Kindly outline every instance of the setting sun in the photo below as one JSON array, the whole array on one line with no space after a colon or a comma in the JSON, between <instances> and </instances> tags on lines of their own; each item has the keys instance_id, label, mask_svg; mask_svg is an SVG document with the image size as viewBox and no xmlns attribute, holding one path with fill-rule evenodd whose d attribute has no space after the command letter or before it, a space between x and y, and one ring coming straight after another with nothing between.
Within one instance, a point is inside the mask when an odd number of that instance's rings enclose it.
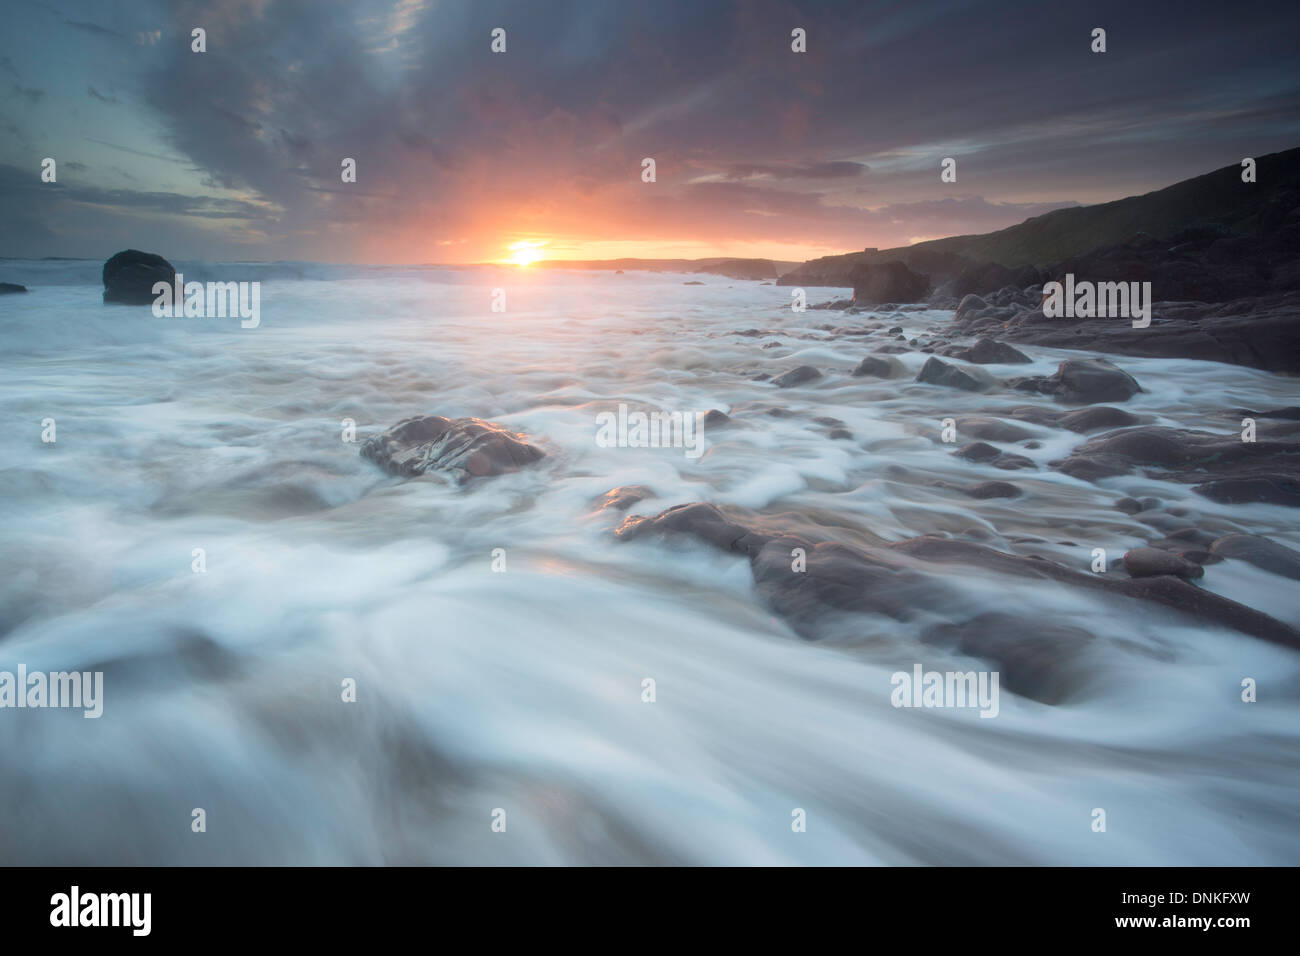
<instances>
[{"instance_id":1,"label":"setting sun","mask_svg":"<svg viewBox=\"0 0 1300 956\"><path fill-rule=\"evenodd\" d=\"M523 240L511 244L507 247L514 254L506 261L521 266L527 266L543 258L540 249L548 244L548 240Z\"/></svg>"}]
</instances>

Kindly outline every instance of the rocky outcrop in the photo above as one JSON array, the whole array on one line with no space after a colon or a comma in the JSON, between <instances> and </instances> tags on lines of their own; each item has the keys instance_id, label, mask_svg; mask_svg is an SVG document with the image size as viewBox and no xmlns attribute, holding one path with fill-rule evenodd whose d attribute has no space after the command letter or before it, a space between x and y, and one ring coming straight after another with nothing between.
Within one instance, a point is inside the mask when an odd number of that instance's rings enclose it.
<instances>
[{"instance_id":1,"label":"rocky outcrop","mask_svg":"<svg viewBox=\"0 0 1300 956\"><path fill-rule=\"evenodd\" d=\"M19 284L4 282L0 282L0 295L7 294L27 293L28 289L24 286Z\"/></svg>"},{"instance_id":2,"label":"rocky outcrop","mask_svg":"<svg viewBox=\"0 0 1300 956\"><path fill-rule=\"evenodd\" d=\"M886 303L914 303L923 301L930 290L930 282L928 278L913 271L900 260L878 264L865 264L858 267L851 273L854 306L875 305Z\"/></svg>"},{"instance_id":3,"label":"rocky outcrop","mask_svg":"<svg viewBox=\"0 0 1300 956\"><path fill-rule=\"evenodd\" d=\"M935 536L921 536L886 545L853 547L783 530L778 520L702 503L672 507L652 517L636 515L625 518L614 534L622 540L691 538L748 559L759 595L802 637L812 640L861 634L860 614L878 614L905 621L930 622L936 616L949 619L929 640L967 640L966 651L999 664L1009 690L1050 703L1060 699L1060 683L1069 672L1070 648L1089 637L1081 628L1055 635L1046 644L1014 638L1046 633L1043 620L1001 615L994 622L971 613L969 595L956 581L971 571L1026 580L1040 580L1123 599L1130 598L1157 603L1195 620L1233 629L1260 639L1300 649L1300 631L1261 612L1195 586L1174 574L1129 578L1073 570L1041 557L1020 557L971 542ZM793 549L801 549L805 559L802 570L791 565Z\"/></svg>"},{"instance_id":4,"label":"rocky outcrop","mask_svg":"<svg viewBox=\"0 0 1300 956\"><path fill-rule=\"evenodd\" d=\"M436 471L459 483L478 477L494 476L517 471L543 458L545 453L527 440L527 436L509 431L501 425L475 418L448 419L438 416L422 416L405 420L384 432L367 440L361 448L360 454L392 474L408 478Z\"/></svg>"},{"instance_id":5,"label":"rocky outcrop","mask_svg":"<svg viewBox=\"0 0 1300 956\"><path fill-rule=\"evenodd\" d=\"M963 301L954 318L954 325L963 335L987 332L1018 343L1148 357L1192 358L1295 374L1300 372L1300 292L1291 291L1218 303L1156 301L1148 328L1135 328L1124 319L1062 319L1045 317L1040 303L998 307Z\"/></svg>"},{"instance_id":6,"label":"rocky outcrop","mask_svg":"<svg viewBox=\"0 0 1300 956\"><path fill-rule=\"evenodd\" d=\"M106 261L101 274L104 286L103 301L107 303L140 304L152 304L157 298L153 291L156 282L174 283L176 272L170 263L160 255L129 249L117 253Z\"/></svg>"},{"instance_id":7,"label":"rocky outcrop","mask_svg":"<svg viewBox=\"0 0 1300 956\"><path fill-rule=\"evenodd\" d=\"M1059 471L1084 480L1096 480L1141 469L1150 476L1194 484L1194 490L1211 499L1226 503L1266 502L1300 507L1300 441L1293 436L1261 437L1255 442L1242 442L1239 437L1160 426L1141 426L1103 434L1077 447L1068 458L1052 464Z\"/></svg>"}]
</instances>

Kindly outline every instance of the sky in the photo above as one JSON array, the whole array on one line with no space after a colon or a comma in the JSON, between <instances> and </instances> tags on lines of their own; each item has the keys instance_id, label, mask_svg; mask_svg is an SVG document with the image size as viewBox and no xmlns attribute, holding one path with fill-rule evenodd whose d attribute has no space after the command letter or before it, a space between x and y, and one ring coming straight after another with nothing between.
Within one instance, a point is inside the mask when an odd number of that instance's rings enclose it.
<instances>
[{"instance_id":1,"label":"sky","mask_svg":"<svg viewBox=\"0 0 1300 956\"><path fill-rule=\"evenodd\" d=\"M0 40L0 257L102 257L129 246L181 259L415 263L575 258L751 256L790 260L999 229L1058 207L1114 200L1300 144L1300 4L917 0L801 3L780 0L61 0L8 0ZM956 182L939 179L944 158L956 159ZM206 30L206 53L191 50L195 27ZM1091 51L1096 27L1106 29L1106 53ZM343 159L356 162L356 182L341 181ZM806 53L791 50L795 28L806 34ZM55 159L55 182L40 178L46 157ZM645 158L655 160L655 182L642 181ZM505 52L491 50L496 28L505 30Z\"/></svg>"}]
</instances>

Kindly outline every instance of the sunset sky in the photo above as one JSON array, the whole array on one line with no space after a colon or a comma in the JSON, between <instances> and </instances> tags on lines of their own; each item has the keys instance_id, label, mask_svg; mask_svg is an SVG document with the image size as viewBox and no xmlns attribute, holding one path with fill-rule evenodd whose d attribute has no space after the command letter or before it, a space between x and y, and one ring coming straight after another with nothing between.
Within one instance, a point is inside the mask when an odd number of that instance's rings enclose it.
<instances>
[{"instance_id":1,"label":"sunset sky","mask_svg":"<svg viewBox=\"0 0 1300 956\"><path fill-rule=\"evenodd\" d=\"M181 258L418 263L544 258L760 256L787 260L1000 228L1056 207L1119 198L1300 143L1299 4L1004 2L807 3L701 0L485 0L138 2L7 2L0 48L0 256L104 256L129 245ZM958 182L940 183L940 159L957 158ZM1091 53L1090 32L1105 27L1109 52ZM207 53L191 53L191 28L207 30ZM57 184L40 182L41 159L57 161ZM357 160L357 183L340 182L342 158ZM657 160L657 183L641 182L641 158ZM793 28L806 29L808 53L790 51ZM489 50L494 27L506 29L506 53Z\"/></svg>"}]
</instances>

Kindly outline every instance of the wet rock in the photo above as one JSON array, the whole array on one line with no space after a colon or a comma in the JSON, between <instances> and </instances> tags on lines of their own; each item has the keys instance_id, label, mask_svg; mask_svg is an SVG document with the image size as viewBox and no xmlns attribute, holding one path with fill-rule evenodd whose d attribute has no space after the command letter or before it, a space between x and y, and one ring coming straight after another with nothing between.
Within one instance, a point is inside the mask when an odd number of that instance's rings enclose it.
<instances>
[{"instance_id":1,"label":"wet rock","mask_svg":"<svg viewBox=\"0 0 1300 956\"><path fill-rule=\"evenodd\" d=\"M805 639L860 634L860 623L844 615L881 614L905 621L938 615L958 620L969 613L969 597L952 582L969 568L1029 580L1043 580L1099 594L1151 601L1203 623L1207 622L1300 650L1300 631L1261 612L1200 588L1170 574L1134 579L1092 574L1068 568L1044 558L1014 556L970 541L926 535L879 547L852 547L836 542L812 542L806 535L787 533L777 523L787 517L766 518L698 503L668 509L653 517L628 516L614 534L625 540L654 535L664 539L684 535L749 559L759 595ZM803 549L807 567L798 573L792 567L792 550Z\"/></svg>"},{"instance_id":2,"label":"wet rock","mask_svg":"<svg viewBox=\"0 0 1300 956\"><path fill-rule=\"evenodd\" d=\"M501 425L475 418L448 419L438 416L421 416L405 420L384 432L367 440L361 448L361 455L379 465L391 474L408 477L434 472L442 473L460 483L476 477L494 476L516 471L543 458L545 452L527 441L527 436L509 431Z\"/></svg>"},{"instance_id":3,"label":"wet rock","mask_svg":"<svg viewBox=\"0 0 1300 956\"><path fill-rule=\"evenodd\" d=\"M1123 562L1124 567L1131 577L1136 578L1158 575L1175 575L1184 579L1200 578L1204 572L1201 566L1169 551L1148 547L1130 550L1124 555Z\"/></svg>"},{"instance_id":4,"label":"wet rock","mask_svg":"<svg viewBox=\"0 0 1300 956\"><path fill-rule=\"evenodd\" d=\"M1103 429L1115 429L1136 425L1141 420L1134 414L1109 406L1101 405L1077 410L1061 417L1057 422L1060 426L1077 433L1083 433Z\"/></svg>"},{"instance_id":5,"label":"wet rock","mask_svg":"<svg viewBox=\"0 0 1300 956\"><path fill-rule=\"evenodd\" d=\"M1135 515L1142 511L1142 505L1138 500L1131 497L1124 497L1116 500L1115 507L1119 510L1130 515Z\"/></svg>"},{"instance_id":6,"label":"wet rock","mask_svg":"<svg viewBox=\"0 0 1300 956\"><path fill-rule=\"evenodd\" d=\"M853 371L852 375L856 377L863 377L867 376L881 378L891 378L900 367L899 363L873 356L866 356Z\"/></svg>"},{"instance_id":7,"label":"wet rock","mask_svg":"<svg viewBox=\"0 0 1300 956\"><path fill-rule=\"evenodd\" d=\"M1052 464L1059 471L1086 480L1097 480L1142 468L1149 476L1196 484L1193 489L1208 498L1226 503L1264 502L1300 506L1300 440L1260 440L1245 443L1233 436L1159 426L1138 426L1094 437L1076 448L1068 458Z\"/></svg>"},{"instance_id":8,"label":"wet rock","mask_svg":"<svg viewBox=\"0 0 1300 956\"><path fill-rule=\"evenodd\" d=\"M979 615L963 623L935 625L924 632L921 639L924 643L952 648L961 654L997 662L1002 687L1013 693L1051 705L1060 704L1082 685L1086 675L1074 665L1081 652L1095 636L1081 628L1066 624L1032 620L1004 613L992 612Z\"/></svg>"},{"instance_id":9,"label":"wet rock","mask_svg":"<svg viewBox=\"0 0 1300 956\"><path fill-rule=\"evenodd\" d=\"M1102 402L1124 402L1142 390L1134 378L1105 359L1092 359L1072 359L1062 362L1054 375L1019 378L1008 381L1008 386L1024 391L1034 391L1053 396L1059 400L1073 404L1090 404Z\"/></svg>"},{"instance_id":10,"label":"wet rock","mask_svg":"<svg viewBox=\"0 0 1300 956\"><path fill-rule=\"evenodd\" d=\"M999 457L1002 453L998 448L985 442L975 442L966 445L954 452L953 455L973 462L989 462Z\"/></svg>"},{"instance_id":11,"label":"wet rock","mask_svg":"<svg viewBox=\"0 0 1300 956\"><path fill-rule=\"evenodd\" d=\"M1292 475L1270 474L1247 477L1236 477L1206 482L1195 486L1194 490L1211 500L1228 504L1263 503L1300 507L1300 482Z\"/></svg>"},{"instance_id":12,"label":"wet rock","mask_svg":"<svg viewBox=\"0 0 1300 956\"><path fill-rule=\"evenodd\" d=\"M24 286L19 284L4 282L0 282L0 295L7 294L27 293L29 290Z\"/></svg>"},{"instance_id":13,"label":"wet rock","mask_svg":"<svg viewBox=\"0 0 1300 956\"><path fill-rule=\"evenodd\" d=\"M730 416L718 409L711 409L704 417L703 421L706 426L718 427L729 423L731 420Z\"/></svg>"},{"instance_id":14,"label":"wet rock","mask_svg":"<svg viewBox=\"0 0 1300 956\"><path fill-rule=\"evenodd\" d=\"M1244 561L1269 572L1290 578L1300 580L1300 552L1279 544L1264 536L1241 534L1231 534L1217 539L1210 546L1210 552L1221 558Z\"/></svg>"},{"instance_id":15,"label":"wet rock","mask_svg":"<svg viewBox=\"0 0 1300 956\"><path fill-rule=\"evenodd\" d=\"M1027 364L1033 362L1030 358L1010 345L986 337L980 339L971 347L951 350L948 354L953 357L977 364Z\"/></svg>"},{"instance_id":16,"label":"wet rock","mask_svg":"<svg viewBox=\"0 0 1300 956\"><path fill-rule=\"evenodd\" d=\"M1200 301L1162 301L1154 304L1150 326L1136 329L1123 319L1045 319L1040 306L1007 310L993 317L972 310L959 323L967 333L982 327L996 327L999 337L1013 342L1124 355L1200 359L1294 374L1300 371L1300 292L1290 291L1255 296L1248 288L1246 297L1210 304ZM1181 298L1172 287L1153 282L1153 289L1166 300ZM1151 279L1149 271L1142 278Z\"/></svg>"},{"instance_id":17,"label":"wet rock","mask_svg":"<svg viewBox=\"0 0 1300 956\"><path fill-rule=\"evenodd\" d=\"M174 284L176 273L171 264L160 255L129 249L117 253L106 261L101 275L104 286L103 301L107 303L142 304L152 304L157 297L152 290L156 282Z\"/></svg>"},{"instance_id":18,"label":"wet rock","mask_svg":"<svg viewBox=\"0 0 1300 956\"><path fill-rule=\"evenodd\" d=\"M1021 490L1009 482L993 480L985 482L963 489L964 493L974 499L984 500L998 498L1015 498L1021 495Z\"/></svg>"},{"instance_id":19,"label":"wet rock","mask_svg":"<svg viewBox=\"0 0 1300 956\"><path fill-rule=\"evenodd\" d=\"M959 321L974 314L982 312L989 308L989 304L978 295L971 293L962 297L955 311L954 319Z\"/></svg>"},{"instance_id":20,"label":"wet rock","mask_svg":"<svg viewBox=\"0 0 1300 956\"><path fill-rule=\"evenodd\" d=\"M982 391L994 384L981 373L973 369L965 369L945 363L936 357L928 358L917 375L916 382L955 388L968 391Z\"/></svg>"},{"instance_id":21,"label":"wet rock","mask_svg":"<svg viewBox=\"0 0 1300 956\"><path fill-rule=\"evenodd\" d=\"M790 370L773 379L771 383L780 388L788 388L804 384L822 377L822 373L812 366L803 365Z\"/></svg>"},{"instance_id":22,"label":"wet rock","mask_svg":"<svg viewBox=\"0 0 1300 956\"><path fill-rule=\"evenodd\" d=\"M599 510L609 509L623 511L645 499L654 497L654 492L645 485L628 485L618 487L606 492L602 498Z\"/></svg>"},{"instance_id":23,"label":"wet rock","mask_svg":"<svg viewBox=\"0 0 1300 956\"><path fill-rule=\"evenodd\" d=\"M990 417L973 416L958 418L956 422L957 429L962 435L985 441L1002 442L1015 442L1032 438L1033 432L1013 423Z\"/></svg>"}]
</instances>

